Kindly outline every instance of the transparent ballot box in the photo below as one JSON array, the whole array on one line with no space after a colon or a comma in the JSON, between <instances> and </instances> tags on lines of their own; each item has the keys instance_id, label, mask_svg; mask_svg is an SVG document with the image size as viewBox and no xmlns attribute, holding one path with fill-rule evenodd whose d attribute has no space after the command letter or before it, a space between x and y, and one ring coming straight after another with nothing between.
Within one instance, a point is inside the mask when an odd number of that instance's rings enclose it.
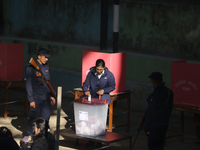
<instances>
[{"instance_id":1,"label":"transparent ballot box","mask_svg":"<svg viewBox=\"0 0 200 150\"><path fill-rule=\"evenodd\" d=\"M91 101L88 101L88 98L80 98L73 101L74 105L74 109L75 121L76 134L87 135L98 135L104 133L105 133L107 117L108 105L109 101L107 100L92 98L91 97Z\"/></svg>"}]
</instances>

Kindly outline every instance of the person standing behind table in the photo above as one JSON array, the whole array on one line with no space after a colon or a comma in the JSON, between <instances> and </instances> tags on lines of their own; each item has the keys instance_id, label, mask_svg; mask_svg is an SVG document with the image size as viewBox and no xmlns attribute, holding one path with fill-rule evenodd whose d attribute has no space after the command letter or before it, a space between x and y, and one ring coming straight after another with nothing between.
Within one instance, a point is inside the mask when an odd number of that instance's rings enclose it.
<instances>
[{"instance_id":1,"label":"person standing behind table","mask_svg":"<svg viewBox=\"0 0 200 150\"><path fill-rule=\"evenodd\" d=\"M83 84L83 88L82 86L83 91L86 96L90 96L90 94L92 98L99 98L99 95L101 95L101 99L108 100L111 102L109 93L113 91L115 88L115 79L113 73L109 71L107 67L105 67L105 63L103 59L98 59L96 62L96 66L92 67L87 75L85 82Z\"/></svg>"},{"instance_id":2,"label":"person standing behind table","mask_svg":"<svg viewBox=\"0 0 200 150\"><path fill-rule=\"evenodd\" d=\"M172 111L173 103L173 97L174 95L172 91L164 85L163 79L162 77L163 75L159 72L153 72L149 77L154 88L153 92L149 95L147 100L148 104L148 105L145 116L144 125L144 131L145 131L148 138L148 146L149 150L164 150L164 145L165 135L167 130L170 117Z\"/></svg>"},{"instance_id":3,"label":"person standing behind table","mask_svg":"<svg viewBox=\"0 0 200 150\"><path fill-rule=\"evenodd\" d=\"M0 150L19 150L20 147L19 146L13 138L12 136L12 132L6 127L2 126L1 128L0 126Z\"/></svg>"},{"instance_id":4,"label":"person standing behind table","mask_svg":"<svg viewBox=\"0 0 200 150\"><path fill-rule=\"evenodd\" d=\"M30 103L30 109L29 116L27 133L30 135L33 134L33 124L40 114L41 112L41 117L45 119L47 121L49 121L51 112L50 109L50 104L54 105L55 103L55 98L52 96L51 95L50 91L46 83L43 82L42 77L36 69L31 65L27 68L26 75L27 73L26 86L27 96ZM50 56L49 52L47 49L41 48L38 51L37 60L35 61L36 63L40 68L47 80L50 80L49 66L47 64L48 59Z\"/></svg>"}]
</instances>

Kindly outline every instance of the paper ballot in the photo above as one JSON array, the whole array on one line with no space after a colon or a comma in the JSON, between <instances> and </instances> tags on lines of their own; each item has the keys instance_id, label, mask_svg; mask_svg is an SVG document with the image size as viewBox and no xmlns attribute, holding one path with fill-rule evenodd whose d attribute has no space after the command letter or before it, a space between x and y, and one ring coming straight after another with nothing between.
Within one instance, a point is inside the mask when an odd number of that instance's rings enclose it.
<instances>
[{"instance_id":1,"label":"paper ballot","mask_svg":"<svg viewBox=\"0 0 200 150\"><path fill-rule=\"evenodd\" d=\"M92 102L91 101L91 94L88 98L88 101Z\"/></svg>"}]
</instances>

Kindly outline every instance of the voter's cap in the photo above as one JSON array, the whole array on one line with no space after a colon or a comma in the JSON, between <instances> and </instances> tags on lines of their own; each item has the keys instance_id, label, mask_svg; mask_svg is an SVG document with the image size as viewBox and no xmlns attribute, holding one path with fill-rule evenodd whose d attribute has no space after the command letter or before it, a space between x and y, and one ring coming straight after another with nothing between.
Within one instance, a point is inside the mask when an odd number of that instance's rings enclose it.
<instances>
[{"instance_id":1,"label":"voter's cap","mask_svg":"<svg viewBox=\"0 0 200 150\"><path fill-rule=\"evenodd\" d=\"M151 75L147 76L150 78L157 81L163 81L163 77L162 79L163 75L159 72L152 72Z\"/></svg>"}]
</instances>

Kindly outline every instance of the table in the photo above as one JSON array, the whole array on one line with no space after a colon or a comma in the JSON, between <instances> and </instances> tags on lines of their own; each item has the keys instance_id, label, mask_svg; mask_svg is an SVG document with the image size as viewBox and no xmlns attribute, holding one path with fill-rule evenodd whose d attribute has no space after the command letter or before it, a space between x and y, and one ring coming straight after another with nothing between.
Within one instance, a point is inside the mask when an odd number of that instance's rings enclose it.
<instances>
[{"instance_id":1,"label":"table","mask_svg":"<svg viewBox=\"0 0 200 150\"><path fill-rule=\"evenodd\" d=\"M115 142L128 139L130 140L130 150L132 150L132 136L127 135L123 134L121 134L113 132L107 132L104 134L92 136L86 135L80 135L76 134L74 129L72 128L68 128L60 130L60 135L64 137L72 138L76 138L77 140L83 138L81 139L85 139L97 142L102 142L108 145L113 142ZM56 131L54 131L54 136L56 133ZM102 146L101 150L103 148Z\"/></svg>"},{"instance_id":2,"label":"table","mask_svg":"<svg viewBox=\"0 0 200 150\"><path fill-rule=\"evenodd\" d=\"M27 104L28 102L26 90L25 91L25 97L24 110L20 111L8 111L8 92L10 87L25 87L26 81L24 80L16 80L14 81L0 81L0 91L1 89L1 88L5 88L5 97L4 112L4 118L7 118L7 114L10 113L16 113L23 112L26 117L27 115Z\"/></svg>"},{"instance_id":3,"label":"table","mask_svg":"<svg viewBox=\"0 0 200 150\"><path fill-rule=\"evenodd\" d=\"M173 110L181 111L180 112L180 133L176 135L167 137L168 138L175 137L179 136L177 137L180 137L180 140L183 141L184 141L185 137L184 139L184 112L188 112L193 113L200 114L200 108L198 107L188 106L180 104L173 104Z\"/></svg>"},{"instance_id":4,"label":"table","mask_svg":"<svg viewBox=\"0 0 200 150\"><path fill-rule=\"evenodd\" d=\"M110 94L111 104L110 102L109 109L109 115L108 130L110 132L112 132L112 129L119 127L126 126L127 128L128 129L129 129L130 119L130 96L131 92L127 91L128 92L112 93ZM119 99L127 99L127 110L126 115L127 113L126 120L127 120L126 123L118 126L113 127L113 102L117 100L121 100ZM81 88L76 88L74 89L75 93L75 99L77 99L81 96L84 96L84 94Z\"/></svg>"}]
</instances>

